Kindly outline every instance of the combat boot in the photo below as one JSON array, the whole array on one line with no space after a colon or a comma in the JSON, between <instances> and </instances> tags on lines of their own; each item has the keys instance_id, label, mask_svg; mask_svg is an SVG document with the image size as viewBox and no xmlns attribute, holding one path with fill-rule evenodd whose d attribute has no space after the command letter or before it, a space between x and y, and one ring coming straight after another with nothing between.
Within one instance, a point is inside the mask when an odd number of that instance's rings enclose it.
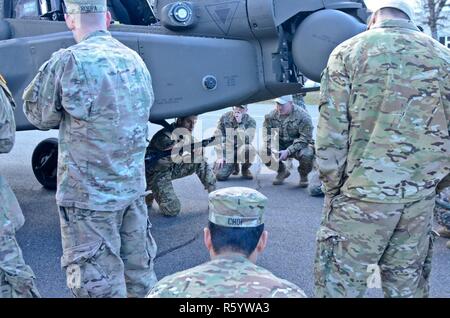
<instances>
[{"instance_id":1,"label":"combat boot","mask_svg":"<svg viewBox=\"0 0 450 318\"><path fill-rule=\"evenodd\" d=\"M280 185L284 183L284 180L290 176L290 172L286 168L284 165L281 165L277 175L274 181L273 180L273 185Z\"/></svg>"},{"instance_id":2,"label":"combat boot","mask_svg":"<svg viewBox=\"0 0 450 318\"><path fill-rule=\"evenodd\" d=\"M216 190L216 185L214 184L209 184L206 190L209 192L207 193L210 193Z\"/></svg>"},{"instance_id":3,"label":"combat boot","mask_svg":"<svg viewBox=\"0 0 450 318\"><path fill-rule=\"evenodd\" d=\"M240 170L239 165L240 164L234 164L234 166L233 170L232 175L239 175Z\"/></svg>"},{"instance_id":4,"label":"combat boot","mask_svg":"<svg viewBox=\"0 0 450 318\"><path fill-rule=\"evenodd\" d=\"M450 248L450 239L448 242L447 240L446 246L449 250Z\"/></svg>"},{"instance_id":5,"label":"combat boot","mask_svg":"<svg viewBox=\"0 0 450 318\"><path fill-rule=\"evenodd\" d=\"M442 226L440 227L435 231L439 234L440 237L446 238L450 238L450 230L449 230L446 228Z\"/></svg>"},{"instance_id":6,"label":"combat boot","mask_svg":"<svg viewBox=\"0 0 450 318\"><path fill-rule=\"evenodd\" d=\"M302 188L307 188L309 183L308 181L308 177L306 176L300 176L299 187Z\"/></svg>"},{"instance_id":7,"label":"combat boot","mask_svg":"<svg viewBox=\"0 0 450 318\"><path fill-rule=\"evenodd\" d=\"M252 180L253 178L253 176L250 170L249 169L251 165L252 164L243 164L242 167L242 177L245 179Z\"/></svg>"}]
</instances>

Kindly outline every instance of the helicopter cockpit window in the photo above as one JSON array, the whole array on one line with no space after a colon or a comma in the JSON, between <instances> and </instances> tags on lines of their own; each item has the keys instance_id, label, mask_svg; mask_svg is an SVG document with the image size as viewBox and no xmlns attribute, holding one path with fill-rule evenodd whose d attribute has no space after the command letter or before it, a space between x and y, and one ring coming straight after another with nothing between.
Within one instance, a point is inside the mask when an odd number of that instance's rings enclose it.
<instances>
[{"instance_id":1,"label":"helicopter cockpit window","mask_svg":"<svg viewBox=\"0 0 450 318\"><path fill-rule=\"evenodd\" d=\"M14 4L14 16L12 17L19 19L38 19L40 15L39 11L39 7L38 0L17 0Z\"/></svg>"}]
</instances>

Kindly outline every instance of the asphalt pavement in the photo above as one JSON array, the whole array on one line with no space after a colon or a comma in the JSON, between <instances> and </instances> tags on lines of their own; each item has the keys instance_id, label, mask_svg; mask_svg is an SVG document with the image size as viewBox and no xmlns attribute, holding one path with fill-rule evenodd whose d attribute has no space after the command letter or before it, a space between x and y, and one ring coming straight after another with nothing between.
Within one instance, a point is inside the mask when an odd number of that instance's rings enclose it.
<instances>
[{"instance_id":1,"label":"asphalt pavement","mask_svg":"<svg viewBox=\"0 0 450 318\"><path fill-rule=\"evenodd\" d=\"M315 234L319 226L323 199L310 197L305 190L298 188L298 175L295 168L291 176L284 185L275 187L271 183L275 175L257 163L252 167L253 173L259 175L255 180L249 181L233 176L229 181L218 183L219 187L242 186L256 188L269 198L267 211L266 228L269 232L269 242L266 250L257 263L268 269L278 276L289 280L302 287L308 296L313 296L313 264L315 249ZM65 284L65 276L60 267L61 246L58 215L53 191L44 190L34 177L31 167L31 155L36 145L45 138L57 137L58 131L41 132L37 131L18 132L14 150L9 154L1 156L0 173L5 176L16 194L26 218L26 225L18 232L17 237L26 261L35 271L39 288L43 297L72 297ZM158 256L154 265L158 278L198 265L208 260L208 254L203 247L202 230L207 222L207 194L196 175L174 181L175 189L182 202L182 213L176 218L162 217L155 202L149 213L150 219L153 224L152 232L158 245ZM431 283L431 296L436 297L450 297L450 250L446 249L444 239L438 239L435 245ZM211 134L218 118L223 111L201 115L196 132L199 137L206 137ZM258 127L262 125L263 117L273 106L269 104L250 105L250 113L257 119ZM314 122L317 122L317 107L308 107ZM381 297L381 291L373 289L368 292L368 297ZM151 125L151 131L155 132L160 126Z\"/></svg>"}]
</instances>

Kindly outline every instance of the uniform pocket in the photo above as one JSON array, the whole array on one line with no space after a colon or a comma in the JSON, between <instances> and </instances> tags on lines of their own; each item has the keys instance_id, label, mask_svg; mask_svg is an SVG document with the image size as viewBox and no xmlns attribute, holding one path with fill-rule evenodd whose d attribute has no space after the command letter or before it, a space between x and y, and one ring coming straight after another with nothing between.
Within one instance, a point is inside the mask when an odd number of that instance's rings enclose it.
<instances>
[{"instance_id":1,"label":"uniform pocket","mask_svg":"<svg viewBox=\"0 0 450 318\"><path fill-rule=\"evenodd\" d=\"M336 272L340 272L342 266L341 261L336 255L342 252L342 242L346 241L345 237L333 230L325 226L321 226L317 234L317 249L314 273L315 271L315 280L318 294L315 296L322 297L326 295L325 290L329 290L328 282Z\"/></svg>"},{"instance_id":2,"label":"uniform pocket","mask_svg":"<svg viewBox=\"0 0 450 318\"><path fill-rule=\"evenodd\" d=\"M105 259L112 255L110 250L103 240L99 240L70 248L64 251L61 262L63 267L66 271L68 288L72 290L73 294L77 297L91 297L95 298L112 297L112 287L109 277L100 264L101 259Z\"/></svg>"},{"instance_id":3,"label":"uniform pocket","mask_svg":"<svg viewBox=\"0 0 450 318\"><path fill-rule=\"evenodd\" d=\"M323 215L322 224L327 224L329 221L331 215L335 206L339 203L347 198L344 194L339 194L331 198L328 197L330 196L325 196L324 207Z\"/></svg>"}]
</instances>

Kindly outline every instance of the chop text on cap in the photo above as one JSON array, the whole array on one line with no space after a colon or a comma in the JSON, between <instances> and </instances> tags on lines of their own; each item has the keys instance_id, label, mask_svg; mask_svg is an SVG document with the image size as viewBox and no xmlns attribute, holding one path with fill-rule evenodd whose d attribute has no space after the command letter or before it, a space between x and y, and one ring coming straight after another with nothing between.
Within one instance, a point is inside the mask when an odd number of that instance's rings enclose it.
<instances>
[{"instance_id":1,"label":"chop text on cap","mask_svg":"<svg viewBox=\"0 0 450 318\"><path fill-rule=\"evenodd\" d=\"M242 187L229 187L231 188L219 189L209 194L209 221L217 225L227 227L235 227L239 228L256 227L264 223L264 213L268 198L254 189Z\"/></svg>"}]
</instances>

